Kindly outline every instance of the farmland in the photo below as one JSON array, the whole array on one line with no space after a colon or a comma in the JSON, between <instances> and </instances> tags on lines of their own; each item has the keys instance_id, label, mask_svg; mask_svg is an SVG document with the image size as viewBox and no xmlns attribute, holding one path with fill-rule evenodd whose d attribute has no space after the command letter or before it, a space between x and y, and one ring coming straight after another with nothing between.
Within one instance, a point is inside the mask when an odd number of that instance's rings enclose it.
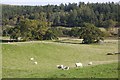
<instances>
[{"instance_id":1,"label":"farmland","mask_svg":"<svg viewBox=\"0 0 120 80\"><path fill-rule=\"evenodd\" d=\"M117 68L118 66L118 55L105 55L109 52L113 53L118 51L118 41L116 40L105 40L104 44L81 44L80 40L78 39L66 38L62 38L57 41L38 41L22 42L6 43L2 43L2 57L3 63L2 72L3 70L2 77L5 78L49 78L87 78L91 77L104 78L117 78L118 76ZM55 66L59 64L62 64L70 67L70 70L66 71L67 70L60 70ZM78 62L84 63L83 64L83 68L76 69L75 67L75 63ZM30 60L31 57L34 57L35 61L39 62L38 63L37 65L33 64ZM91 60L93 63L93 65L89 66L88 65L88 64Z\"/></svg>"},{"instance_id":2,"label":"farmland","mask_svg":"<svg viewBox=\"0 0 120 80\"><path fill-rule=\"evenodd\" d=\"M104 1L101 2L97 1L86 2L72 1L63 2L59 1L58 2L50 1L45 1L46 5L39 1L31 2L27 1L20 3L14 5L15 1L8 1L11 3L1 3L2 8L1 19L2 22L0 28L1 28L0 35L0 78L38 78L55 78L53 79L60 78L118 78L118 72L120 72L118 56L120 53L118 50L118 39L120 36L119 31L120 23L120 19L117 18L120 16L118 8L120 8L119 2L113 1L112 2Z\"/></svg>"}]
</instances>

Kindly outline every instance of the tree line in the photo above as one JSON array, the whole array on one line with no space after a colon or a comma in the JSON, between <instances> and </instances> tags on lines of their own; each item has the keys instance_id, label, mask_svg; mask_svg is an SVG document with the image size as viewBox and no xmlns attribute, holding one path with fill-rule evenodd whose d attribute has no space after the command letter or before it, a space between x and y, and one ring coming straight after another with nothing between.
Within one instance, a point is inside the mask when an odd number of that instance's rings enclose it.
<instances>
[{"instance_id":1,"label":"tree line","mask_svg":"<svg viewBox=\"0 0 120 80\"><path fill-rule=\"evenodd\" d=\"M120 11L118 10L120 7L120 5L117 3L111 2L113 3L89 3L85 4L84 2L79 2L79 4L75 3L64 4L56 5L37 6L20 6L6 5L2 5L2 9L3 9L2 13L3 21L3 25L9 24L10 25L16 25L19 21L19 19L24 18L26 18L34 20L41 19L41 20L44 19L49 22L52 23L52 26L63 26L68 27L83 26L83 24L84 22L89 23L91 23L98 27L110 27L108 26L110 25L106 24L110 22L117 23L116 26L119 24L120 20L118 17L120 16Z\"/></svg>"},{"instance_id":2,"label":"tree line","mask_svg":"<svg viewBox=\"0 0 120 80\"><path fill-rule=\"evenodd\" d=\"M10 28L8 32L10 34L10 38L13 39L19 40L19 38L20 38L25 41L32 40L49 40L56 39L57 41L58 37L63 36L76 37L82 39L83 39L83 43L87 43L85 44L100 42L98 41L103 40L104 34L102 31L95 26L93 25L95 24L85 23L84 22L84 26L80 28L76 27L74 27L70 29L54 27L48 27L48 23L46 22L44 22L40 21L40 22L36 20L32 20L26 19L27 20L23 20L18 24L20 25L13 27L15 28Z\"/></svg>"},{"instance_id":3,"label":"tree line","mask_svg":"<svg viewBox=\"0 0 120 80\"><path fill-rule=\"evenodd\" d=\"M6 5L2 5L2 10L3 8L2 15L2 22L3 36L10 36L11 39L17 39L20 37L24 40L41 40L58 39L59 36L66 36L82 38L83 39L83 43L90 43L97 42L101 39L103 40L104 33L99 30L98 27L102 27L106 29L107 31L110 28L118 27L120 24L120 19L118 18L120 15L120 13L118 9L120 8L120 5L117 3L111 2L113 3L89 3L85 4L84 2L79 2L79 4L75 3L64 4L56 5L35 6L24 6ZM68 27L73 29L67 29ZM63 26L61 27L56 27L58 26ZM67 28L62 28L62 27L66 27Z\"/></svg>"}]
</instances>

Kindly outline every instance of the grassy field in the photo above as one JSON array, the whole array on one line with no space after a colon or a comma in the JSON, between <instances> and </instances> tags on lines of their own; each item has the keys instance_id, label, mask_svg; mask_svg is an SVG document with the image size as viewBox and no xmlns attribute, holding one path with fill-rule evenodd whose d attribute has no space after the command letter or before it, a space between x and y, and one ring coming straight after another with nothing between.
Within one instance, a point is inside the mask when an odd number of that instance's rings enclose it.
<instances>
[{"instance_id":1,"label":"grassy field","mask_svg":"<svg viewBox=\"0 0 120 80\"><path fill-rule=\"evenodd\" d=\"M117 68L118 55L105 55L109 52L117 52L118 50L118 41L116 40L106 40L104 44L90 44L92 45L80 44L80 43L78 39L69 39L63 38L59 40L61 41L35 41L31 42L7 43L3 43L2 46L2 54L3 66L2 71L3 69L2 77L5 78L32 78L36 77L43 78L49 77L47 78L62 78L73 78L80 77L84 78L89 77L104 77L102 78L110 77L108 78L118 77ZM62 65L70 66L71 69L67 71L57 69L56 65L60 65L58 64L64 64ZM76 69L75 67L75 63L78 62L82 62L84 67L79 69ZM34 57L38 64L36 65L31 61L30 60L31 57ZM90 61L94 62L93 63L92 67L87 65L89 61Z\"/></svg>"}]
</instances>

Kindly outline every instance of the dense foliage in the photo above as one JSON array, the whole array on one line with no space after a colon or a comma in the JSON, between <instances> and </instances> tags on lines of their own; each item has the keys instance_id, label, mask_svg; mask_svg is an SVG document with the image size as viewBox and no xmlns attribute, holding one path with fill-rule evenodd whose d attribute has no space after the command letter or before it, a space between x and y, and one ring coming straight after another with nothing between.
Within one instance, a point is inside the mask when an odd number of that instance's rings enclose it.
<instances>
[{"instance_id":1,"label":"dense foliage","mask_svg":"<svg viewBox=\"0 0 120 80\"><path fill-rule=\"evenodd\" d=\"M20 37L24 40L32 40L57 39L58 36L67 36L83 38L84 42L87 43L91 43L95 41L96 40L100 39L100 36L103 35L97 28L98 27L102 27L109 31L112 28L120 26L120 19L118 18L120 15L120 13L118 9L120 8L120 5L117 3L111 2L113 3L89 3L85 4L84 2L79 2L79 4L75 3L64 4L56 5L35 6L24 6L2 5L2 10L3 8L2 15L3 36L10 36L12 40L13 39L17 39ZM66 28L59 28L57 27L56 29L56 26L61 26ZM91 34L87 34L90 30ZM68 27L73 29L67 29ZM85 41L89 40L89 42L87 42ZM84 24L87 23L86 25Z\"/></svg>"},{"instance_id":2,"label":"dense foliage","mask_svg":"<svg viewBox=\"0 0 120 80\"><path fill-rule=\"evenodd\" d=\"M104 36L102 31L99 30L101 29L99 29L92 24L86 23L85 22L84 27L81 28L79 32L80 32L81 36L80 34L80 37L83 38L83 43L87 44L92 43L99 42L101 39L102 41Z\"/></svg>"},{"instance_id":3,"label":"dense foliage","mask_svg":"<svg viewBox=\"0 0 120 80\"><path fill-rule=\"evenodd\" d=\"M85 22L94 24L95 26L102 27L109 27L105 25L108 24L105 22L112 22L110 23L116 22L120 22L120 19L118 19L118 16L120 16L120 13L118 9L120 8L120 5L117 3L111 2L113 3L89 3L85 4L84 2L80 2L79 4L75 3L63 4L58 5L60 6L55 5L37 6L20 6L4 5L2 6L3 10L2 13L3 21L3 25L9 24L10 25L15 25L20 21L18 20L26 18L31 19L37 20L38 19L43 20L43 19L47 21L52 23L52 26L65 26L70 27L79 26L83 26L84 21ZM107 21L110 20L112 21Z\"/></svg>"},{"instance_id":4,"label":"dense foliage","mask_svg":"<svg viewBox=\"0 0 120 80\"><path fill-rule=\"evenodd\" d=\"M72 28L69 32L69 36L76 37L83 39L83 42L81 42L87 44L91 43L100 42L98 41L103 40L104 35L102 31L92 24L88 23L84 23L84 26L80 28L74 27L76 28Z\"/></svg>"}]
</instances>

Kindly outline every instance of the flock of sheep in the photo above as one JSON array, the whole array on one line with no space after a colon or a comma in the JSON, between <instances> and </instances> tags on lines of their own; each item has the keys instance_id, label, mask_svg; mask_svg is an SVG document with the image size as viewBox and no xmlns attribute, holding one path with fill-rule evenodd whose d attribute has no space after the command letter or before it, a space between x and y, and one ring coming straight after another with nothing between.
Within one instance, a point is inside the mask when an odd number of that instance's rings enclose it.
<instances>
[{"instance_id":1,"label":"flock of sheep","mask_svg":"<svg viewBox=\"0 0 120 80\"><path fill-rule=\"evenodd\" d=\"M70 67L62 65L56 65L58 69L67 70L71 69L70 68ZM82 68L83 66L83 64L79 62L74 64L76 65L74 66ZM37 60L36 62L34 58L30 58L31 62L32 60L34 64L37 65L38 64ZM90 62L89 61L88 65L92 65L94 63Z\"/></svg>"},{"instance_id":2,"label":"flock of sheep","mask_svg":"<svg viewBox=\"0 0 120 80\"><path fill-rule=\"evenodd\" d=\"M70 68L71 67L61 65L57 65L57 68L60 69L65 70L69 70ZM83 64L79 62L74 64L76 65L74 66L82 68L83 66ZM90 62L89 61L88 65L92 65L94 63Z\"/></svg>"},{"instance_id":3,"label":"flock of sheep","mask_svg":"<svg viewBox=\"0 0 120 80\"><path fill-rule=\"evenodd\" d=\"M62 65L56 65L58 69L67 70L71 69L70 68L70 67ZM82 68L83 66L83 64L79 62L74 64L76 65L74 66ZM33 63L37 65L39 63L33 59L35 58L30 58L31 61L33 61ZM107 53L107 55L115 55L113 54L117 55L115 54L120 54L120 52L115 52L117 53ZM88 65L92 65L94 63L90 62L89 61Z\"/></svg>"}]
</instances>

